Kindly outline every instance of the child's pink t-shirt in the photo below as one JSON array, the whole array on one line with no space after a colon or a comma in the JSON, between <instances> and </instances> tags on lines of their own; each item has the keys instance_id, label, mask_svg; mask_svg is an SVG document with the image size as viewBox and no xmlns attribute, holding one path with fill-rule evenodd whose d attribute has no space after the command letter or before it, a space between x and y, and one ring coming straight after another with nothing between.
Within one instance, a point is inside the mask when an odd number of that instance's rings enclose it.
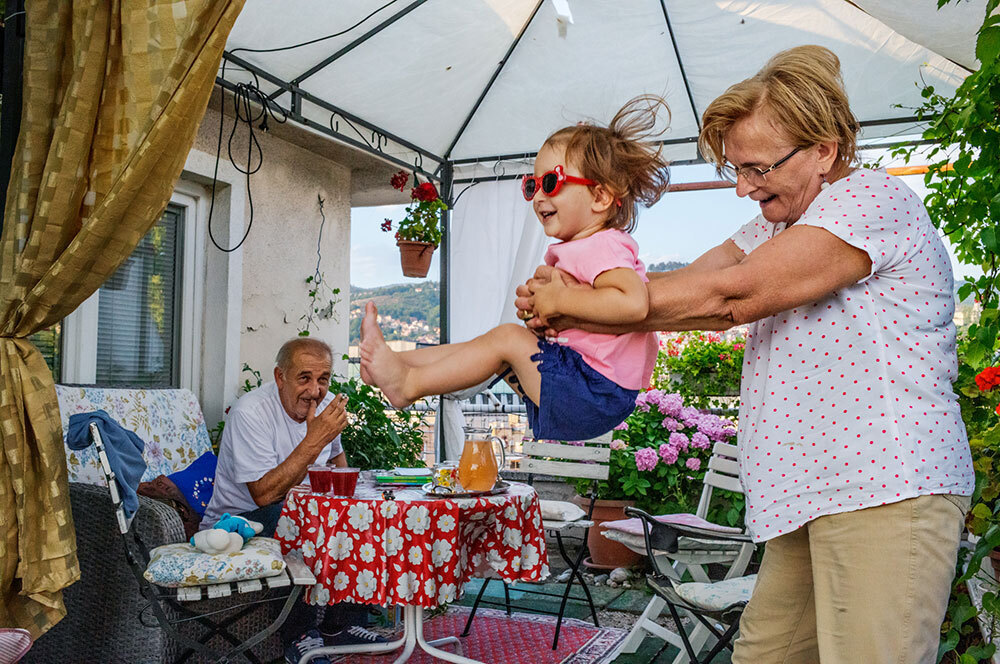
<instances>
[{"instance_id":1,"label":"child's pink t-shirt","mask_svg":"<svg viewBox=\"0 0 1000 664\"><path fill-rule=\"evenodd\" d=\"M577 351L591 368L626 389L640 390L649 386L658 350L658 340L655 332L614 335L588 332L577 329L566 329L559 336L566 338L566 345ZM644 265L638 258L638 245L630 235L617 229L607 229L582 239L552 244L545 253L545 263L567 272L579 281L592 285L600 274L612 269L625 267L635 270L643 282L648 282Z\"/></svg>"}]
</instances>

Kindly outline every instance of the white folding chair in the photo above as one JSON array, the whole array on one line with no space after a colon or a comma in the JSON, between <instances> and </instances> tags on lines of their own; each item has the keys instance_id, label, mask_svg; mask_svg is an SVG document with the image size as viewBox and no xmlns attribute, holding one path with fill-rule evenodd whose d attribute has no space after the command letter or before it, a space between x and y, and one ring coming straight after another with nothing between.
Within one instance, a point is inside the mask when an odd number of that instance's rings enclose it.
<instances>
[{"instance_id":1,"label":"white folding chair","mask_svg":"<svg viewBox=\"0 0 1000 664\"><path fill-rule=\"evenodd\" d=\"M659 569L679 582L686 570L695 582L710 583L707 565L720 564L729 566L723 579L735 579L743 576L754 552L754 545L747 537L731 539L682 534L678 539L675 552L656 548L648 549L643 536L631 535L612 529L606 529L601 532L605 537L621 543L640 554L654 556L654 569ZM714 488L742 494L737 457L737 446L716 441L709 460L701 496L694 516L703 519L707 516ZM682 649L673 664L681 664L686 658L684 639L681 634L667 629L655 621L668 604L661 595L654 595L615 654L634 653L648 634L654 635ZM691 648L699 649L712 634L703 624L698 624L688 637Z\"/></svg>"}]
</instances>

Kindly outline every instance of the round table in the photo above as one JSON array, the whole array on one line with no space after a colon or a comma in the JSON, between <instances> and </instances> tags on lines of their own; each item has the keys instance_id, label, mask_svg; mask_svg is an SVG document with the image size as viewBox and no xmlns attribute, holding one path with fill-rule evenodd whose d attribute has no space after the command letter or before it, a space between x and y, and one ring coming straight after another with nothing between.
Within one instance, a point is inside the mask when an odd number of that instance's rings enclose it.
<instances>
[{"instance_id":1,"label":"round table","mask_svg":"<svg viewBox=\"0 0 1000 664\"><path fill-rule=\"evenodd\" d=\"M383 652L405 647L397 662L405 661L417 645L443 660L466 663L475 661L432 647L445 643L460 644L454 636L428 643L422 637L422 610L460 599L465 584L474 576L495 576L507 582L544 580L549 574L538 495L530 486L512 481L506 493L476 498L447 498L431 496L416 488L393 489L389 500L384 488L360 482L353 498L332 497L297 487L288 493L275 533L284 553L297 549L318 580L316 585L306 591L306 600L314 604L345 602L404 606L404 636L396 642L372 645L323 647L308 654L343 654L349 652Z\"/></svg>"}]
</instances>

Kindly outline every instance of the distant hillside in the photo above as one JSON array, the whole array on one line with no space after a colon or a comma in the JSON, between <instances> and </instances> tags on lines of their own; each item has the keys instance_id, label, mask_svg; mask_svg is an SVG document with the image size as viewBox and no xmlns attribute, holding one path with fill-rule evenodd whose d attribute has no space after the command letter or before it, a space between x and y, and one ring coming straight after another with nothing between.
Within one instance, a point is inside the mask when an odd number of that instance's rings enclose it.
<instances>
[{"instance_id":1,"label":"distant hillside","mask_svg":"<svg viewBox=\"0 0 1000 664\"><path fill-rule=\"evenodd\" d=\"M440 338L439 320L440 316L439 284L435 280L409 284L397 284L374 288L363 288L351 286L350 321L350 344L358 344L360 325L363 316L365 303L370 300L375 302L378 308L383 332L388 340L400 339L428 343L438 343Z\"/></svg>"},{"instance_id":2,"label":"distant hillside","mask_svg":"<svg viewBox=\"0 0 1000 664\"><path fill-rule=\"evenodd\" d=\"M647 272L665 272L681 268L689 265L689 263L673 261L667 261L653 264L646 266Z\"/></svg>"}]
</instances>

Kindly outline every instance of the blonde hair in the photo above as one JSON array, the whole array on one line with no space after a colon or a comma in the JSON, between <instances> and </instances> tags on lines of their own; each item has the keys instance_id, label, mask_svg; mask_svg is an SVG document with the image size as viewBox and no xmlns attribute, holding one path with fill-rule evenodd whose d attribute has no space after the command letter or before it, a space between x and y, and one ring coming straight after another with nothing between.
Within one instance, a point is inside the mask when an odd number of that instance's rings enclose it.
<instances>
[{"instance_id":1,"label":"blonde hair","mask_svg":"<svg viewBox=\"0 0 1000 664\"><path fill-rule=\"evenodd\" d=\"M698 142L699 149L706 160L714 163L719 171L725 163L724 140L734 124L759 110L766 112L769 119L786 131L796 147L807 148L822 142L833 140L838 143L838 155L833 171L846 171L857 159L857 135L859 123L850 109L841 74L839 58L829 49L814 45L806 45L782 51L771 58L757 74L730 87L710 104L702 116L702 127Z\"/></svg>"},{"instance_id":2,"label":"blonde hair","mask_svg":"<svg viewBox=\"0 0 1000 664\"><path fill-rule=\"evenodd\" d=\"M544 141L543 147L557 145L564 148L567 160L580 170L582 176L598 182L621 204L612 205L612 214L605 223L605 228L615 228L631 232L635 229L639 203L647 207L657 202L669 185L668 163L661 157L661 147L650 144L650 140L664 132L655 130L658 109L665 110L669 124L670 112L665 100L653 95L641 95L627 102L616 114L607 127L585 124L569 126L555 132Z\"/></svg>"}]
</instances>

